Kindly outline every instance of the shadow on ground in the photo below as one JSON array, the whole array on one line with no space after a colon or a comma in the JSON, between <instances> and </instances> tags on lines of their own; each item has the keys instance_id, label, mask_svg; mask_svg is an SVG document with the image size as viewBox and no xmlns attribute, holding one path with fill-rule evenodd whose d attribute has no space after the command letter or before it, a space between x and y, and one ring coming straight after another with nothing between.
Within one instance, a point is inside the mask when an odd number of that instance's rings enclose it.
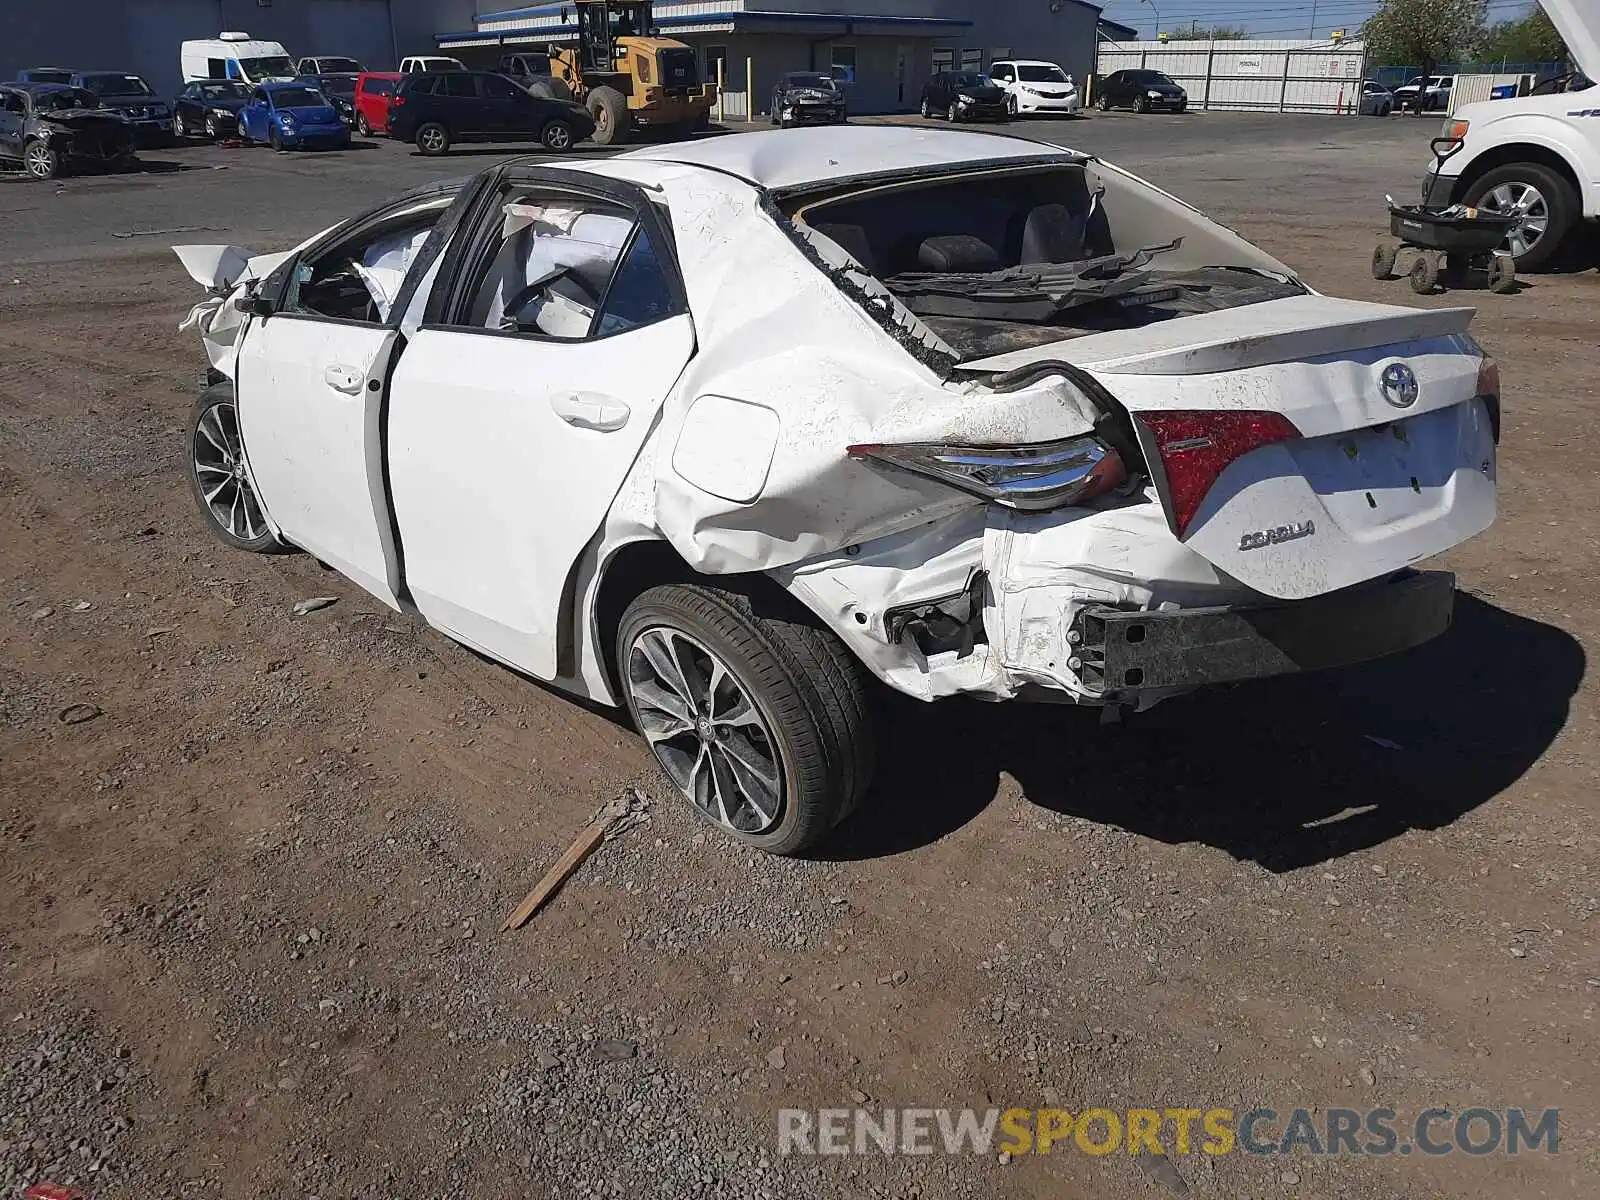
<instances>
[{"instance_id":1,"label":"shadow on ground","mask_svg":"<svg viewBox=\"0 0 1600 1200\"><path fill-rule=\"evenodd\" d=\"M929 706L894 699L885 715L877 782L861 813L822 848L822 857L849 860L891 855L936 841L972 819L993 797L1001 771L1017 778L1029 802L1061 813L1115 825L1165 843L1202 842L1277 872L1291 871L1376 845L1408 831L1443 827L1495 796L1529 770L1559 734L1585 669L1585 652L1568 633L1458 592L1453 628L1431 644L1395 658L1337 672L1242 685L1171 700L1121 726L1101 727L1095 712L1052 706L950 702Z\"/></svg>"}]
</instances>

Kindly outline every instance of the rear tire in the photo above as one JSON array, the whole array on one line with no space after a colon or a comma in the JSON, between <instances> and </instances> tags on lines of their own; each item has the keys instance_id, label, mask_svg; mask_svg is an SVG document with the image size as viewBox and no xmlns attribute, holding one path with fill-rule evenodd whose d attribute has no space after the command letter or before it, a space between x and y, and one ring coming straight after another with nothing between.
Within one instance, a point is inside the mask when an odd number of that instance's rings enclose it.
<instances>
[{"instance_id":1,"label":"rear tire","mask_svg":"<svg viewBox=\"0 0 1600 1200\"><path fill-rule=\"evenodd\" d=\"M185 118L181 109L175 109L173 115L173 136L180 142L187 139L190 135Z\"/></svg>"},{"instance_id":2,"label":"rear tire","mask_svg":"<svg viewBox=\"0 0 1600 1200\"><path fill-rule=\"evenodd\" d=\"M748 596L696 584L662 586L647 590L629 605L619 625L616 647L618 671L629 712L666 774L697 814L745 845L776 855L795 855L817 844L857 805L870 783L875 753L865 680L858 662L832 632L764 610Z\"/></svg>"},{"instance_id":3,"label":"rear tire","mask_svg":"<svg viewBox=\"0 0 1600 1200\"><path fill-rule=\"evenodd\" d=\"M596 127L591 139L598 145L605 146L625 143L631 130L631 119L628 114L626 99L620 91L608 86L600 86L590 92L586 105L595 121Z\"/></svg>"},{"instance_id":4,"label":"rear tire","mask_svg":"<svg viewBox=\"0 0 1600 1200\"><path fill-rule=\"evenodd\" d=\"M1397 255L1397 247L1385 243L1381 243L1374 247L1372 257L1371 274L1374 279L1382 281L1394 278L1393 270Z\"/></svg>"},{"instance_id":5,"label":"rear tire","mask_svg":"<svg viewBox=\"0 0 1600 1200\"><path fill-rule=\"evenodd\" d=\"M932 108L928 100L924 97L921 103L921 115L924 120L932 120L934 116Z\"/></svg>"},{"instance_id":6,"label":"rear tire","mask_svg":"<svg viewBox=\"0 0 1600 1200\"><path fill-rule=\"evenodd\" d=\"M420 154L431 157L441 156L449 152L450 144L450 136L448 130L439 122L431 121L425 123L418 128L414 139Z\"/></svg>"},{"instance_id":7,"label":"rear tire","mask_svg":"<svg viewBox=\"0 0 1600 1200\"><path fill-rule=\"evenodd\" d=\"M554 153L565 153L571 151L576 141L575 132L569 123L561 119L554 119L547 124L541 132L540 139L542 145L548 150Z\"/></svg>"},{"instance_id":8,"label":"rear tire","mask_svg":"<svg viewBox=\"0 0 1600 1200\"><path fill-rule=\"evenodd\" d=\"M1109 112L1111 107L1108 97L1102 94L1096 98L1095 103L1098 110L1102 112Z\"/></svg>"},{"instance_id":9,"label":"rear tire","mask_svg":"<svg viewBox=\"0 0 1600 1200\"><path fill-rule=\"evenodd\" d=\"M956 103L952 102L947 112L947 119L952 124L961 122L961 115L959 106Z\"/></svg>"}]
</instances>

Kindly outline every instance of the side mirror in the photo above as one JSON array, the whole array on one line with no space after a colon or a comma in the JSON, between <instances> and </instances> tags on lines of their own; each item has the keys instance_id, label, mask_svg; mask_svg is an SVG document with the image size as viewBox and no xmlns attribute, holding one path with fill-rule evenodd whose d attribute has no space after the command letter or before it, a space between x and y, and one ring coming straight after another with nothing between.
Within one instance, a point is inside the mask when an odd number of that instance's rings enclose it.
<instances>
[{"instance_id":1,"label":"side mirror","mask_svg":"<svg viewBox=\"0 0 1600 1200\"><path fill-rule=\"evenodd\" d=\"M234 301L234 306L237 311L248 315L265 318L273 314L274 309L272 303L267 297L257 294L251 294L239 298Z\"/></svg>"}]
</instances>

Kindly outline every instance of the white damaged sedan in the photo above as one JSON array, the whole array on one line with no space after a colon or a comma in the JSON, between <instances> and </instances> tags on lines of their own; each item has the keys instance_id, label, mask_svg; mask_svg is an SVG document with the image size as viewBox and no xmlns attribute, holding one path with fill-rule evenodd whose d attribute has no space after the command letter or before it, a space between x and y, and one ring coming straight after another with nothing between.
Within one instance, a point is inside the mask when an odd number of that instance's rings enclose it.
<instances>
[{"instance_id":1,"label":"white damaged sedan","mask_svg":"<svg viewBox=\"0 0 1600 1200\"><path fill-rule=\"evenodd\" d=\"M1497 368L1467 333L1471 309L1416 310L1318 296L1285 265L1162 191L1094 158L1029 140L957 131L858 127L730 136L575 162L518 162L397 198L282 254L260 257L234 247L179 247L180 258L213 295L190 315L204 336L214 380L194 409L192 488L215 534L241 550L304 549L375 595L504 664L580 696L627 708L666 774L699 813L754 848L793 854L819 841L866 793L873 771L872 680L913 696L1063 701L1130 711L1202 686L1361 661L1418 645L1449 626L1454 577L1415 566L1487 528L1496 513Z\"/></svg>"}]
</instances>

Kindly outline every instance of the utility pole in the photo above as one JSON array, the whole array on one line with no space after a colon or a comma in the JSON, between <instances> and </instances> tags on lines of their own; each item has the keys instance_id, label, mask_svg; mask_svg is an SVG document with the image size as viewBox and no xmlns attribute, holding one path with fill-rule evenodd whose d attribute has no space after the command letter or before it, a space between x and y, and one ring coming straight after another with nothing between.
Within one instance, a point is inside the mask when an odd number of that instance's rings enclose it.
<instances>
[{"instance_id":1,"label":"utility pole","mask_svg":"<svg viewBox=\"0 0 1600 1200\"><path fill-rule=\"evenodd\" d=\"M1317 4L1317 0L1312 0L1310 11L1310 23L1307 36L1308 40L1315 40L1315 35Z\"/></svg>"}]
</instances>

